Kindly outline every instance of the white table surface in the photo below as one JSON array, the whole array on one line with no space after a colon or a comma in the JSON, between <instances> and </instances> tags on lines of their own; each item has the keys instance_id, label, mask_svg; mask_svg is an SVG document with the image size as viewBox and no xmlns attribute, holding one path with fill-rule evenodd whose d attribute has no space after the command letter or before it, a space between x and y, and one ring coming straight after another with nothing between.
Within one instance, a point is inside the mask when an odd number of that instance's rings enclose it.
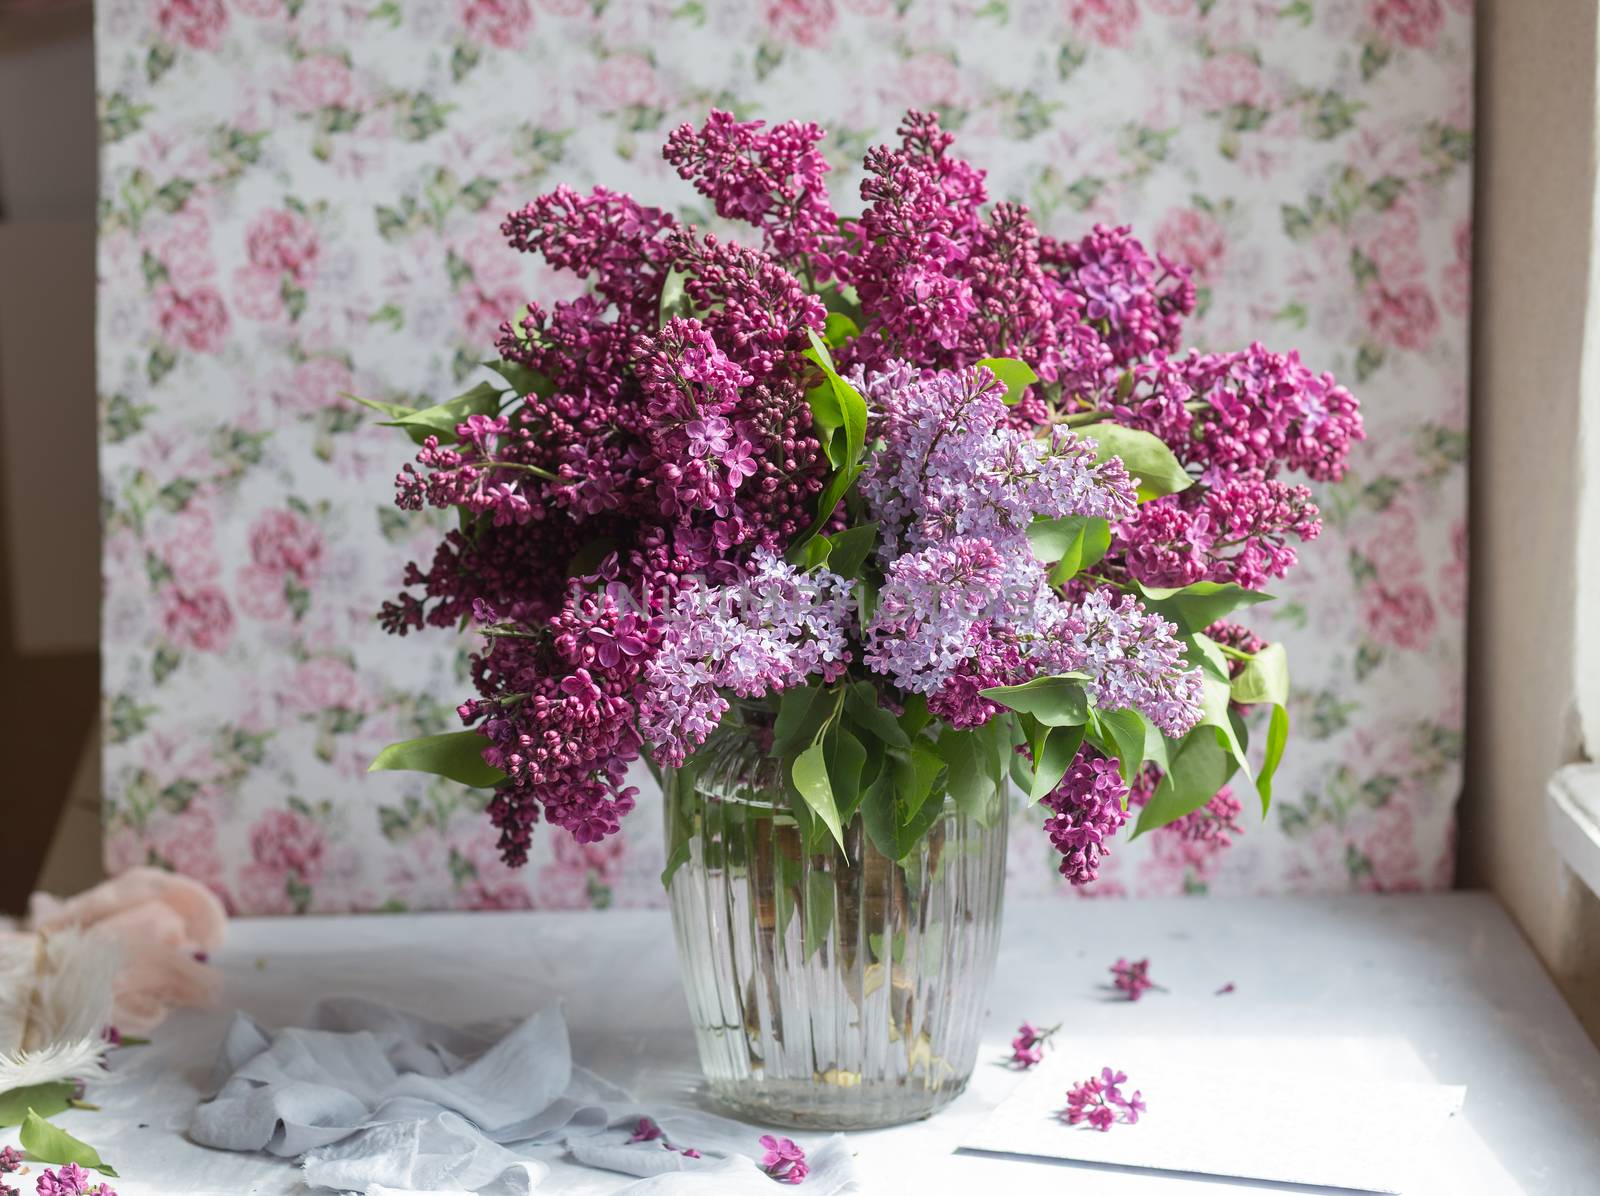
<instances>
[{"instance_id":1,"label":"white table surface","mask_svg":"<svg viewBox=\"0 0 1600 1196\"><path fill-rule=\"evenodd\" d=\"M1253 900L1068 901L1017 903L1009 909L978 1069L968 1092L934 1119L896 1129L852 1135L866 1192L938 1196L984 1192L1129 1195L1312 1190L962 1153L952 1148L1018 1081L998 1063L1018 1022L1066 1023L1055 1049L1083 1054L1086 1075L1116 1061L1095 1048L1109 1036L1215 1034L1281 1043L1286 1058L1338 1042L1357 1067L1371 1063L1394 1077L1467 1085L1466 1107L1414 1193L1600 1194L1600 1057L1506 916L1485 894ZM103 1109L60 1114L58 1123L92 1143L121 1171L121 1196L305 1193L295 1168L279 1159L206 1150L185 1141L184 1131L232 1009L275 1025L291 1023L319 996L351 994L386 1000L436 1018L463 1021L526 1014L552 1001L564 1001L576 1060L649 1101L694 1102L699 1078L665 912L611 912L602 914L441 914L240 921L215 961L228 980L221 1010L177 1014L156 1032L154 1044L121 1053L125 1080L93 1091ZM1169 989L1132 1004L1108 1000L1100 986L1117 956L1151 958L1151 975ZM597 1195L615 1190L621 1177L561 1166L559 1177ZM1217 1110L1216 1133L1249 1137L1249 1109ZM1158 1081L1140 1077L1153 1106ZM1328 1150L1359 1149L1359 1144L1329 1142Z\"/></svg>"}]
</instances>

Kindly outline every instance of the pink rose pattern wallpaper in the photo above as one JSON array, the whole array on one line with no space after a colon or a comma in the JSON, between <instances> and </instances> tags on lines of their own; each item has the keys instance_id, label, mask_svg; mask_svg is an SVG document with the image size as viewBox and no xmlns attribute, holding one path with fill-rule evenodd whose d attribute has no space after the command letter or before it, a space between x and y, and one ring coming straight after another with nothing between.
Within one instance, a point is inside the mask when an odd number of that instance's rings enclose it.
<instances>
[{"instance_id":1,"label":"pink rose pattern wallpaper","mask_svg":"<svg viewBox=\"0 0 1600 1196\"><path fill-rule=\"evenodd\" d=\"M466 683L464 643L434 632L430 651L383 636L373 614L438 532L387 501L408 446L345 395L417 404L466 390L498 324L530 296L563 297L572 285L501 245L502 214L555 183L604 184L707 222L658 153L669 129L718 105L743 116L814 119L830 129L836 201L845 208L858 182L849 166L911 106L939 110L998 195L1026 201L1048 232L1075 236L1096 221L1129 222L1154 248L1194 266L1203 298L1191 333L1200 346L1299 345L1312 368L1334 370L1363 400L1369 433L1345 482L1321 490L1327 528L1256 625L1288 645L1295 672L1294 737L1268 821L1247 810L1228 850L1160 834L1116 847L1089 896L1436 888L1450 883L1462 721L1467 333L1470 263L1472 26L1469 0L110 0L97 5L103 142L99 327L105 580L106 850L111 869L152 861L201 878L242 914L450 908L581 908L660 903L661 831L651 784L625 835L591 847L542 831L530 866L513 873L498 860L480 795L428 777L364 772L390 740L450 728ZM1067 893L1036 811L1016 814L1012 893Z\"/></svg>"}]
</instances>

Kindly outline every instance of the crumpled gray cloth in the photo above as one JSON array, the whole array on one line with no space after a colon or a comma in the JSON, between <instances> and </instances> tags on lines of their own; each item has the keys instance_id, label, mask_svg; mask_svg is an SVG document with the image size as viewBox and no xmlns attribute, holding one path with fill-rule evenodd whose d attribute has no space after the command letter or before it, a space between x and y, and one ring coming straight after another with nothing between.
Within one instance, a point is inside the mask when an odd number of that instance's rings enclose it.
<instances>
[{"instance_id":1,"label":"crumpled gray cloth","mask_svg":"<svg viewBox=\"0 0 1600 1196\"><path fill-rule=\"evenodd\" d=\"M747 1126L693 1110L645 1111L624 1091L573 1064L564 1018L558 1008L546 1009L510 1030L451 1027L368 1001L340 997L319 1002L304 1025L271 1032L238 1014L226 1034L213 1075L216 1097L195 1109L189 1135L201 1145L301 1158L307 1186L379 1196L412 1194L518 1196L544 1191L550 1168L531 1154L550 1156L562 1145L582 1164L646 1177L620 1190L630 1196L690 1196L771 1191L771 1183L748 1156L758 1132ZM841 1137L815 1151L806 1190L814 1196L856 1191L853 1163ZM649 1114L674 1142L699 1149L705 1157L693 1160L653 1143L625 1144L621 1133Z\"/></svg>"}]
</instances>

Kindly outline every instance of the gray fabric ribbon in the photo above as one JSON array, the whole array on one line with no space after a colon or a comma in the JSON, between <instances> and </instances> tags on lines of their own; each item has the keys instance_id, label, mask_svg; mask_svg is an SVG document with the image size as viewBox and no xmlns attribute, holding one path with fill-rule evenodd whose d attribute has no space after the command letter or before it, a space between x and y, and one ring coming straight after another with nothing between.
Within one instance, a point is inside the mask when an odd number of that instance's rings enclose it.
<instances>
[{"instance_id":1,"label":"gray fabric ribbon","mask_svg":"<svg viewBox=\"0 0 1600 1196\"><path fill-rule=\"evenodd\" d=\"M772 1191L772 1184L746 1154L756 1134L750 1127L693 1110L666 1109L652 1115L675 1142L695 1147L705 1156L697 1160L663 1148L659 1142L627 1144L609 1130L632 1129L646 1113L626 1092L573 1064L565 1022L559 1008L546 1009L509 1030L451 1027L358 998L320 1001L304 1025L271 1032L238 1014L225 1036L213 1075L217 1095L196 1109L189 1133L201 1145L302 1158L307 1186L380 1196L416 1193L516 1196L548 1191L549 1167L530 1153L550 1155L561 1145L580 1163L645 1178L620 1190L631 1196L679 1196ZM806 1189L812 1196L858 1191L848 1150L837 1136L813 1154Z\"/></svg>"}]
</instances>

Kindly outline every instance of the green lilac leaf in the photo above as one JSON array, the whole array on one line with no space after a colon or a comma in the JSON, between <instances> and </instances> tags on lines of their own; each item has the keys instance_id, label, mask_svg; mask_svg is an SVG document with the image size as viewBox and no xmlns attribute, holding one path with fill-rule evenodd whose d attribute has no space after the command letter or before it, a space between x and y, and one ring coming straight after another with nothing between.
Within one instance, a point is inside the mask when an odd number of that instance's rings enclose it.
<instances>
[{"instance_id":1,"label":"green lilac leaf","mask_svg":"<svg viewBox=\"0 0 1600 1196\"><path fill-rule=\"evenodd\" d=\"M43 1163L54 1164L75 1163L114 1178L118 1175L111 1166L103 1162L95 1148L79 1140L43 1118L31 1108L22 1123L19 1137L20 1143L32 1158Z\"/></svg>"},{"instance_id":2,"label":"green lilac leaf","mask_svg":"<svg viewBox=\"0 0 1600 1196\"><path fill-rule=\"evenodd\" d=\"M796 758L790 773L796 789L808 807L826 826L842 850L844 846L841 823L827 766L824 746L819 742L815 742Z\"/></svg>"},{"instance_id":3,"label":"green lilac leaf","mask_svg":"<svg viewBox=\"0 0 1600 1196\"><path fill-rule=\"evenodd\" d=\"M850 315L841 311L829 311L825 323L823 338L830 348L838 348L849 340L859 336L861 331L855 319Z\"/></svg>"},{"instance_id":4,"label":"green lilac leaf","mask_svg":"<svg viewBox=\"0 0 1600 1196\"><path fill-rule=\"evenodd\" d=\"M546 397L554 392L554 383L544 374L516 362L497 359L484 363L487 368L498 374L510 385L517 396L522 397L531 394Z\"/></svg>"},{"instance_id":5,"label":"green lilac leaf","mask_svg":"<svg viewBox=\"0 0 1600 1196\"><path fill-rule=\"evenodd\" d=\"M1088 720L1087 696L1082 683L1088 677L1084 674L1067 673L1053 676L1037 677L1021 685L993 687L980 690L982 696L1019 713L1028 714L1047 726L1081 725Z\"/></svg>"},{"instance_id":6,"label":"green lilac leaf","mask_svg":"<svg viewBox=\"0 0 1600 1196\"><path fill-rule=\"evenodd\" d=\"M865 562L876 546L879 525L874 521L844 530L831 536L831 548L827 560L829 570L846 579L854 579L858 577Z\"/></svg>"},{"instance_id":7,"label":"green lilac leaf","mask_svg":"<svg viewBox=\"0 0 1600 1196\"><path fill-rule=\"evenodd\" d=\"M809 959L824 942L833 924L835 907L835 895L833 878L827 872L813 871L807 874L803 913L802 950L803 958Z\"/></svg>"},{"instance_id":8,"label":"green lilac leaf","mask_svg":"<svg viewBox=\"0 0 1600 1196\"><path fill-rule=\"evenodd\" d=\"M1273 595L1244 589L1236 584L1205 581L1177 589L1138 587L1146 609L1155 611L1176 624L1182 633L1201 634L1206 627L1242 607L1272 600Z\"/></svg>"},{"instance_id":9,"label":"green lilac leaf","mask_svg":"<svg viewBox=\"0 0 1600 1196\"><path fill-rule=\"evenodd\" d=\"M695 313L693 303L686 290L685 284L689 276L685 273L674 268L669 270L662 287L659 305L658 327L663 326L672 318L691 318Z\"/></svg>"},{"instance_id":10,"label":"green lilac leaf","mask_svg":"<svg viewBox=\"0 0 1600 1196\"><path fill-rule=\"evenodd\" d=\"M1050 727L1041 747L1034 755L1034 768L1029 789L1030 803L1039 801L1056 787L1075 758L1085 737L1085 727L1080 725Z\"/></svg>"},{"instance_id":11,"label":"green lilac leaf","mask_svg":"<svg viewBox=\"0 0 1600 1196\"><path fill-rule=\"evenodd\" d=\"M1111 533L1108 521L1100 517L1067 516L1063 517L1035 519L1026 531L1035 557L1042 563L1055 566L1050 573L1051 584L1060 585L1084 569L1091 567L1103 558L1111 543Z\"/></svg>"},{"instance_id":12,"label":"green lilac leaf","mask_svg":"<svg viewBox=\"0 0 1600 1196\"><path fill-rule=\"evenodd\" d=\"M1286 707L1274 704L1269 721L1262 765L1256 780L1256 788L1262 804L1263 817L1270 807L1273 778L1281 762L1286 748L1290 726L1289 715Z\"/></svg>"},{"instance_id":13,"label":"green lilac leaf","mask_svg":"<svg viewBox=\"0 0 1600 1196\"><path fill-rule=\"evenodd\" d=\"M1101 462L1115 456L1122 460L1130 476L1138 479L1138 498L1142 502L1181 491L1192 485L1193 481L1168 446L1154 434L1104 421L1083 429L1081 434L1096 443L1096 460Z\"/></svg>"},{"instance_id":14,"label":"green lilac leaf","mask_svg":"<svg viewBox=\"0 0 1600 1196\"><path fill-rule=\"evenodd\" d=\"M774 727L774 738L771 752L772 756L786 756L801 744L810 742L827 711L817 700L822 691L815 686L801 686L782 691Z\"/></svg>"},{"instance_id":15,"label":"green lilac leaf","mask_svg":"<svg viewBox=\"0 0 1600 1196\"><path fill-rule=\"evenodd\" d=\"M915 738L932 720L932 716L928 709L926 697L922 694L914 693L907 696L904 711L897 720L909 738Z\"/></svg>"},{"instance_id":16,"label":"green lilac leaf","mask_svg":"<svg viewBox=\"0 0 1600 1196\"><path fill-rule=\"evenodd\" d=\"M847 729L839 726L829 733L825 741L826 762L841 826L848 826L854 817L861 802L863 773L867 762L867 751L857 736Z\"/></svg>"},{"instance_id":17,"label":"green lilac leaf","mask_svg":"<svg viewBox=\"0 0 1600 1196\"><path fill-rule=\"evenodd\" d=\"M912 746L910 752L895 756L894 769L895 794L899 821L903 827L911 824L933 791L934 784L945 767L944 760L930 747L919 743Z\"/></svg>"},{"instance_id":18,"label":"green lilac leaf","mask_svg":"<svg viewBox=\"0 0 1600 1196\"><path fill-rule=\"evenodd\" d=\"M1274 643L1265 647L1247 662L1237 677L1232 679L1231 694L1233 701L1246 705L1265 703L1281 706L1287 705L1289 690L1289 676L1287 654L1283 643Z\"/></svg>"},{"instance_id":19,"label":"green lilac leaf","mask_svg":"<svg viewBox=\"0 0 1600 1196\"><path fill-rule=\"evenodd\" d=\"M1192 730L1171 757L1164 778L1142 810L1133 837L1169 824L1206 804L1231 778L1237 768L1237 761L1218 728L1203 725Z\"/></svg>"},{"instance_id":20,"label":"green lilac leaf","mask_svg":"<svg viewBox=\"0 0 1600 1196\"><path fill-rule=\"evenodd\" d=\"M1005 388L1004 403L1009 406L1014 406L1021 400L1027 387L1039 381L1038 376L1033 369L1021 360L1013 358L987 358L979 361L977 365L988 368Z\"/></svg>"},{"instance_id":21,"label":"green lilac leaf","mask_svg":"<svg viewBox=\"0 0 1600 1196\"><path fill-rule=\"evenodd\" d=\"M1119 762L1122 779L1129 784L1139 771L1145 759L1150 726L1141 713L1131 708L1097 712L1097 723L1113 751Z\"/></svg>"},{"instance_id":22,"label":"green lilac leaf","mask_svg":"<svg viewBox=\"0 0 1600 1196\"><path fill-rule=\"evenodd\" d=\"M501 392L489 382L482 382L468 391L438 405L397 417L381 425L403 428L416 444L420 444L430 435L437 435L442 443L457 443L456 427L473 414L496 415L501 407Z\"/></svg>"},{"instance_id":23,"label":"green lilac leaf","mask_svg":"<svg viewBox=\"0 0 1600 1196\"><path fill-rule=\"evenodd\" d=\"M969 732L946 727L937 740L937 751L947 767L945 789L961 814L985 823L996 791L995 777L989 766L993 758L985 741L988 725Z\"/></svg>"},{"instance_id":24,"label":"green lilac leaf","mask_svg":"<svg viewBox=\"0 0 1600 1196\"><path fill-rule=\"evenodd\" d=\"M850 684L846 695L845 706L858 725L887 745L903 748L909 746L911 741L905 730L893 714L878 704L876 690L870 681L857 681Z\"/></svg>"},{"instance_id":25,"label":"green lilac leaf","mask_svg":"<svg viewBox=\"0 0 1600 1196\"><path fill-rule=\"evenodd\" d=\"M488 739L474 731L463 731L423 737L392 744L385 748L370 765L368 771L416 771L442 776L473 788L492 788L507 780L506 773L484 762L481 752L488 746Z\"/></svg>"},{"instance_id":26,"label":"green lilac leaf","mask_svg":"<svg viewBox=\"0 0 1600 1196\"><path fill-rule=\"evenodd\" d=\"M14 1089L0 1094L0 1127L22 1125L30 1109L45 1118L68 1109L76 1088L71 1082L62 1081L33 1085Z\"/></svg>"},{"instance_id":27,"label":"green lilac leaf","mask_svg":"<svg viewBox=\"0 0 1600 1196\"><path fill-rule=\"evenodd\" d=\"M691 855L691 843L687 841L682 841L675 846L668 858L660 878L663 889L670 889L671 882L678 869L690 861Z\"/></svg>"}]
</instances>

